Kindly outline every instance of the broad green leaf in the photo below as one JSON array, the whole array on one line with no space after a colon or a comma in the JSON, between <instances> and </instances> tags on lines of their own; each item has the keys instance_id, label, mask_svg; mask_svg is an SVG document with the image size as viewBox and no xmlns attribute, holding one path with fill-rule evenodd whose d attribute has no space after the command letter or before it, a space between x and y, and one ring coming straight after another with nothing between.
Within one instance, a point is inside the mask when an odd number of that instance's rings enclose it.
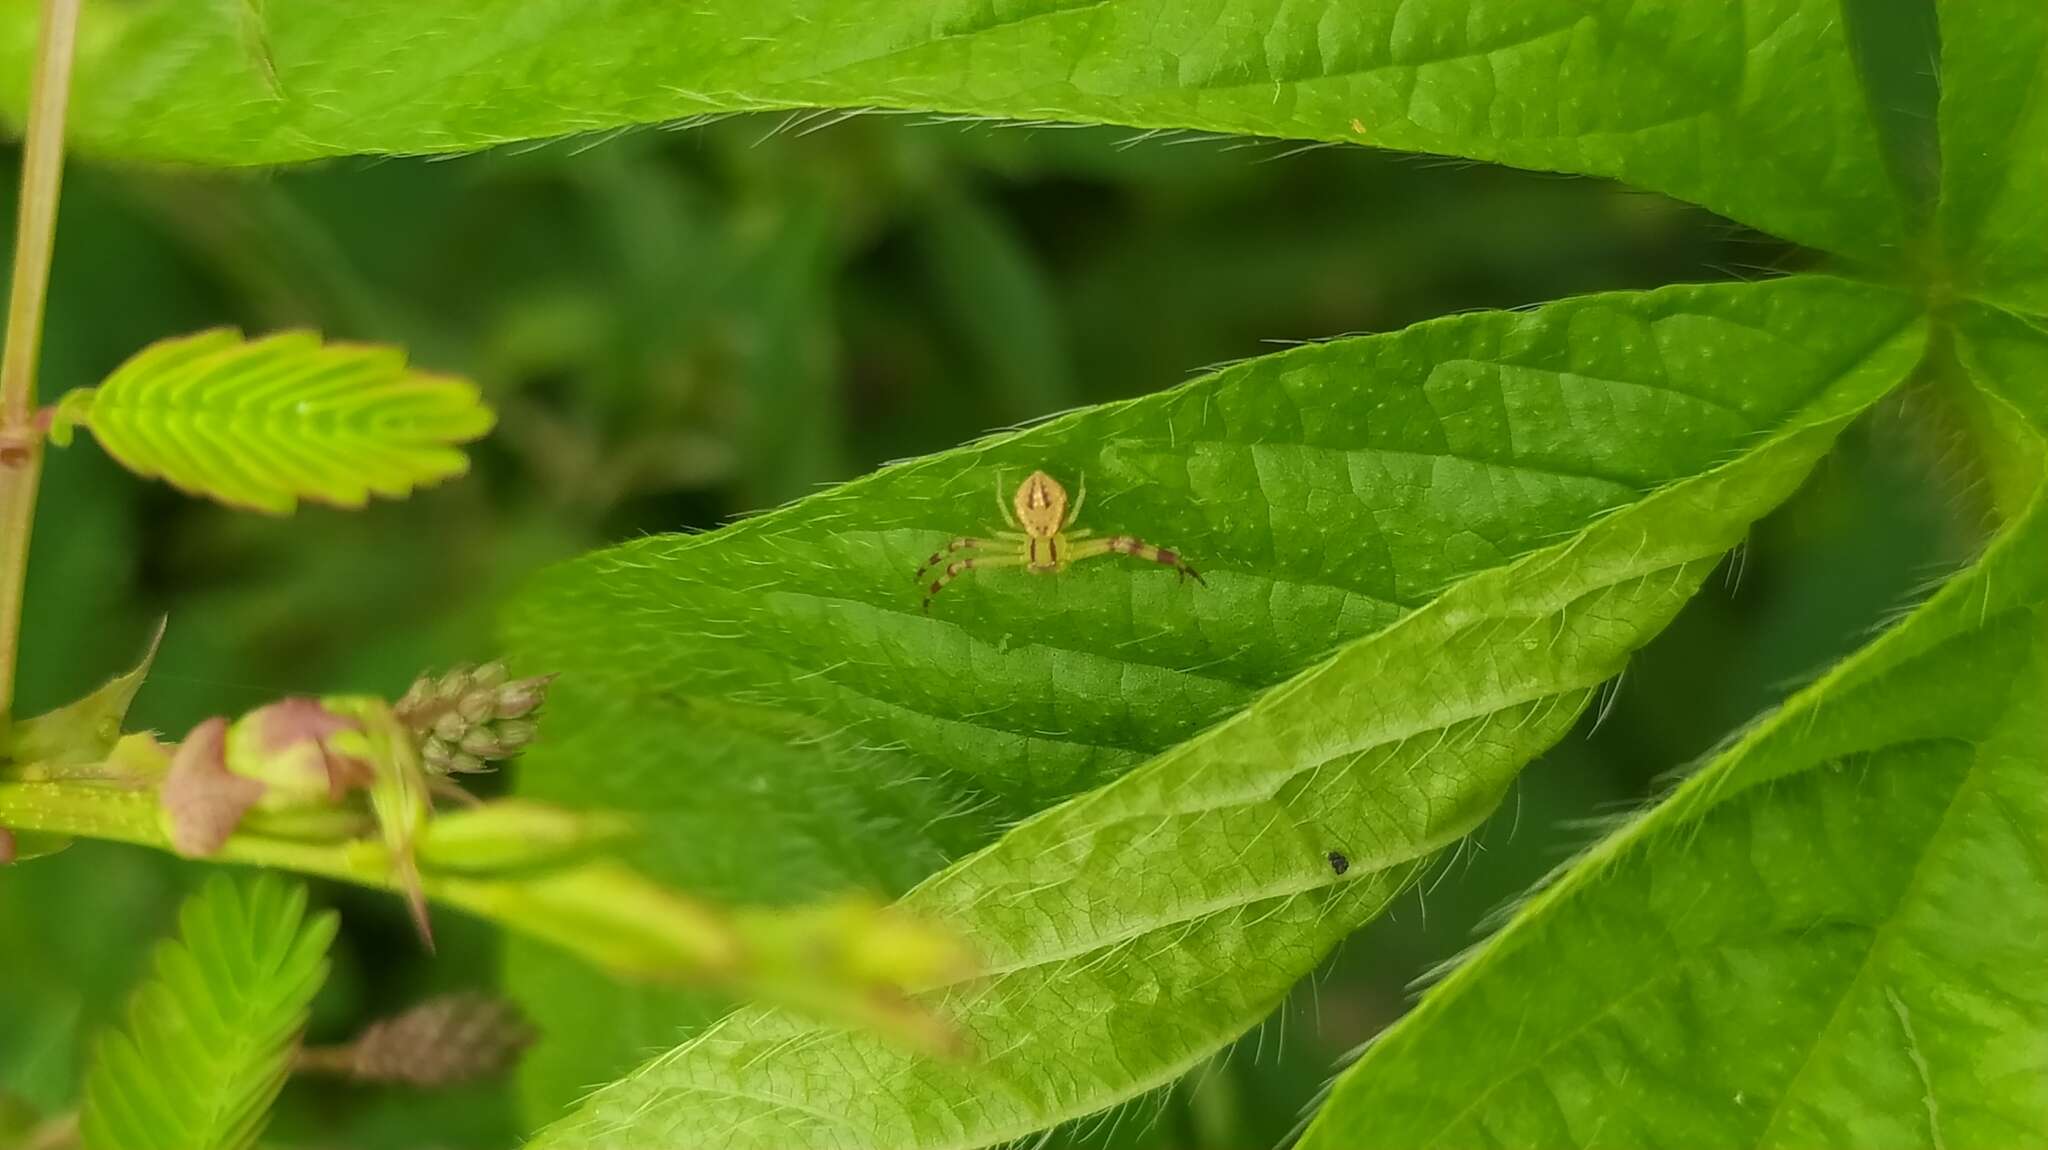
<instances>
[{"instance_id":1,"label":"broad green leaf","mask_svg":"<svg viewBox=\"0 0 2048 1150\"><path fill-rule=\"evenodd\" d=\"M582 747L530 763L528 784L602 804L665 801L684 809L710 776L773 778L773 765L697 754L714 712L657 743L606 744L636 706L731 694L843 730L863 743L867 767L899 761L912 780L994 796L979 825L1093 787L918 888L905 905L965 930L996 972L989 982L940 989L987 1061L943 1066L782 1015L750 1013L720 1026L597 1098L542 1144L929 1145L980 1145L1028 1133L1166 1083L1254 1023L1338 939L1386 902L1416 866L1483 816L1520 766L1568 727L1593 689L1674 612L1722 551L1796 483L1845 420L1898 382L1917 355L1920 333L1898 296L1841 281L1807 279L1578 299L1525 314L1479 314L1267 356L1153 397L1076 413L1031 430L911 463L705 537L643 540L556 570L525 600L510 626L525 660L563 672L556 699L605 700L616 726L549 728ZM1038 466L1092 478L1084 525L1167 540L1202 565L1210 586L1179 585L1170 571L1104 560L1047 578L997 571L949 589L924 618L906 572L952 533L991 526L993 480ZM751 821L676 838L672 851L767 850L775 829Z\"/></svg>"},{"instance_id":2,"label":"broad green leaf","mask_svg":"<svg viewBox=\"0 0 2048 1150\"><path fill-rule=\"evenodd\" d=\"M1958 289L2038 313L2048 313L2048 178L2048 84L2048 7L2031 0L1940 0L1943 174L1940 219L1953 279Z\"/></svg>"},{"instance_id":3,"label":"broad green leaf","mask_svg":"<svg viewBox=\"0 0 2048 1150\"><path fill-rule=\"evenodd\" d=\"M121 733L121 724L154 659L165 629L160 622L136 668L112 679L87 696L49 712L13 724L0 733L4 741L4 758L16 763L90 763L105 760Z\"/></svg>"},{"instance_id":4,"label":"broad green leaf","mask_svg":"<svg viewBox=\"0 0 2048 1150\"><path fill-rule=\"evenodd\" d=\"M1455 1145L1523 1147L2023 1146L2048 1136L2048 789L2042 785L2048 744L2048 520L2037 468L2034 505L1984 555L1905 621L1807 689L1647 813L1624 824L1539 892L1346 1072L1302 1143L1306 1150ZM1963 318L1959 352L2011 426L2038 436L2048 413L2048 336L1983 312Z\"/></svg>"},{"instance_id":5,"label":"broad green leaf","mask_svg":"<svg viewBox=\"0 0 2048 1150\"><path fill-rule=\"evenodd\" d=\"M467 471L467 459L456 446L488 432L494 417L468 381L409 369L400 349L373 345L322 343L315 333L283 332L249 341L233 330L219 329L157 342L135 355L96 388L76 390L59 402L52 439L66 444L73 424L86 424L109 454L137 473L236 507L288 514L301 498L359 508L372 493L392 499Z\"/></svg>"},{"instance_id":6,"label":"broad green leaf","mask_svg":"<svg viewBox=\"0 0 2048 1150\"><path fill-rule=\"evenodd\" d=\"M180 937L158 949L154 976L137 991L125 1027L102 1038L87 1082L80 1126L86 1150L242 1150L257 1143L271 1104L287 1077L308 1009L327 972L326 951L337 927L330 912L305 920L305 889L268 875L246 884L218 875L180 912Z\"/></svg>"},{"instance_id":7,"label":"broad green leaf","mask_svg":"<svg viewBox=\"0 0 2048 1150\"><path fill-rule=\"evenodd\" d=\"M978 820L964 814L968 796L918 774L902 761L837 738L831 725L709 699L678 700L574 691L558 678L550 693L545 736L520 762L521 791L556 801L634 812L642 832L627 855L642 870L723 902L788 905L823 891L863 888L897 894L979 843ZM648 1053L674 1043L683 1024L706 1024L722 1013L724 1000L704 991L619 982L558 948L512 939L507 944L506 977L538 1024L541 1039L520 1063L521 1088L529 1114L552 1118L596 1083L624 1073Z\"/></svg>"},{"instance_id":8,"label":"broad green leaf","mask_svg":"<svg viewBox=\"0 0 2048 1150\"><path fill-rule=\"evenodd\" d=\"M1911 318L1911 302L1882 289L1818 276L1772 282L1586 296L1525 313L1483 313L1424 323L1397 333L1312 345L1242 363L1160 394L1072 413L1032 429L901 465L712 534L649 537L550 569L508 615L508 637L528 666L558 674L556 702L727 699L795 711L861 737L874 754L900 756L924 774L970 782L1023 813L1096 785L1185 740L1352 639L1382 628L1467 576L1506 564L1611 511L1726 458L1874 355L1890 370L1890 343ZM1104 534L1130 531L1188 556L1208 584L1181 583L1170 570L1115 556L1084 562L1052 579L1006 569L972 573L951 585L922 615L914 569L950 538L1004 529L999 502L1035 467L1089 492L1076 526ZM575 785L606 789L605 774L591 769Z\"/></svg>"},{"instance_id":9,"label":"broad green leaf","mask_svg":"<svg viewBox=\"0 0 2048 1150\"><path fill-rule=\"evenodd\" d=\"M343 8L300 0L273 0L259 7L202 0L165 0L147 5L94 5L82 39L71 124L81 146L115 157L227 165L286 162L343 154L440 152L737 110L808 107L915 109L1022 120L1094 122L1375 145L1613 177L1670 194L1807 244L1866 257L1894 257L1903 241L1902 211L1878 148L1835 0L1541 0L1476 7L1467 0L1198 0L712 0L684 5L625 0L572 4L508 0L367 0ZM26 4L11 29L8 92L26 91Z\"/></svg>"}]
</instances>

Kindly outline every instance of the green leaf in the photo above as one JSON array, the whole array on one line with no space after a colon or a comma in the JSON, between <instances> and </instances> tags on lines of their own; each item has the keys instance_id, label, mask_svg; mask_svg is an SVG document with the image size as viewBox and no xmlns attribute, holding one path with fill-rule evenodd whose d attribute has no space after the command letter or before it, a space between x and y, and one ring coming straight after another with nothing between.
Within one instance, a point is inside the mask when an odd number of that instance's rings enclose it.
<instances>
[{"instance_id":1,"label":"green leaf","mask_svg":"<svg viewBox=\"0 0 2048 1150\"><path fill-rule=\"evenodd\" d=\"M727 903L790 904L829 890L866 889L898 894L978 843L980 820L963 814L968 798L885 753L853 745L825 723L709 699L678 700L575 691L558 678L550 689L545 736L520 762L520 791L561 803L634 812L642 832L626 855L645 872ZM541 1039L519 1067L528 1113L552 1118L596 1083L623 1074L650 1051L673 1044L682 1025L708 1023L723 1010L722 1000L707 992L619 982L557 948L513 938L507 944L506 979L540 1027Z\"/></svg>"},{"instance_id":2,"label":"green leaf","mask_svg":"<svg viewBox=\"0 0 2048 1150\"><path fill-rule=\"evenodd\" d=\"M2048 100L2040 95L2048 85L2048 8L2031 0L1945 0L1941 4L1941 92L1940 125L1943 171L1940 219L1955 282L1963 290L2038 314L2048 312L2048 157Z\"/></svg>"},{"instance_id":3,"label":"green leaf","mask_svg":"<svg viewBox=\"0 0 2048 1150\"><path fill-rule=\"evenodd\" d=\"M130 671L112 679L86 697L41 715L20 721L4 731L4 758L15 763L41 762L67 764L100 762L108 757L121 733L121 725L134 696L144 682L162 639L165 624L160 622L138 664Z\"/></svg>"},{"instance_id":4,"label":"green leaf","mask_svg":"<svg viewBox=\"0 0 2048 1150\"><path fill-rule=\"evenodd\" d=\"M1251 1026L1350 929L1373 915L1432 854L1482 819L1523 764L1566 731L1595 689L1680 606L1725 549L1796 484L1844 422L1903 378L1922 342L1909 303L1877 289L1821 278L1576 299L1524 314L1475 314L1264 357L1156 396L1076 413L1032 430L913 462L706 537L643 540L555 570L523 604L511 625L527 659L562 671L555 698L601 696L618 708L722 691L828 722L930 781L997 796L984 821L1086 789L917 888L905 908L963 931L995 977L934 991L963 1021L979 1061L943 1065L773 1012L746 1011L608 1089L541 1140L545 1147L649 1144L975 1146L1018 1137L1166 1084ZM1204 568L1207 589L1177 583L1171 571L1103 560L1045 578L1000 571L948 591L925 618L903 573L949 535L992 526L991 479L1037 466L1092 477L1084 527L1137 531L1175 546ZM620 803L607 774L630 770L633 794L686 804L711 770L746 772L746 762L703 762L687 740L606 756L602 731L569 730L585 752L529 763L528 779ZM752 821L687 843L704 855L763 835Z\"/></svg>"},{"instance_id":5,"label":"green leaf","mask_svg":"<svg viewBox=\"0 0 2048 1150\"><path fill-rule=\"evenodd\" d=\"M1999 1146L2036 1144L2048 1137L2048 980L2048 790L2041 785L2048 744L2048 523L2037 465L2033 505L1977 562L1891 631L1805 690L1648 812L1607 837L1537 894L1345 1073L1303 1143L1304 1150L1382 1146ZM1960 325L1960 356L2011 427L2039 438L2048 409L2048 336L1987 313L1970 313Z\"/></svg>"},{"instance_id":6,"label":"green leaf","mask_svg":"<svg viewBox=\"0 0 2048 1150\"><path fill-rule=\"evenodd\" d=\"M1886 290L1819 276L1778 281L1581 297L1529 312L1461 315L1385 335L1311 345L1239 364L1164 393L1072 413L1032 429L901 465L712 534L649 537L551 568L508 613L508 639L527 665L559 673L552 702L624 707L691 696L786 709L847 730L922 774L994 792L1019 814L1097 785L1195 734L1349 641L1382 628L1462 579L1513 561L1602 515L1726 458L1876 353L1887 370L1912 303ZM1002 529L999 501L1035 467L1089 490L1078 527L1136 534L1183 553L1207 576L1207 588L1179 581L1171 570L1116 557L1085 562L1053 579L996 570L959 579L922 616L914 569L950 538ZM603 794L610 774L592 764L575 782Z\"/></svg>"},{"instance_id":7,"label":"green leaf","mask_svg":"<svg viewBox=\"0 0 2048 1150\"><path fill-rule=\"evenodd\" d=\"M279 514L292 512L300 498L359 508L371 494L400 499L418 487L465 473L468 459L454 446L485 434L494 418L469 381L409 369L398 348L322 342L313 332L283 332L249 341L233 330L217 329L158 342L136 354L96 388L73 392L60 402L52 438L62 444L72 422L88 425L107 452L131 470L230 505Z\"/></svg>"},{"instance_id":8,"label":"green leaf","mask_svg":"<svg viewBox=\"0 0 2048 1150\"><path fill-rule=\"evenodd\" d=\"M71 123L81 147L126 158L224 165L287 162L342 154L442 152L736 110L803 107L902 108L1014 119L1095 122L1365 144L1612 177L1674 195L1786 237L1839 252L1891 258L1903 242L1902 209L1877 145L1835 0L1537 0L1475 9L1465 0L1378 4L1297 4L1274 0L1020 0L1012 3L882 0L711 0L685 5L625 1L541 6L526 0L368 0L347 6L270 3L258 40L251 40L242 5L174 0L143 6L93 6L82 37ZM6 93L26 91L27 38L16 32Z\"/></svg>"},{"instance_id":9,"label":"green leaf","mask_svg":"<svg viewBox=\"0 0 2048 1150\"><path fill-rule=\"evenodd\" d=\"M242 1150L255 1144L267 1119L267 1111L287 1077L311 1000L327 975L326 951L337 926L331 911L305 922L305 889L266 875L246 884L218 875L181 910L179 940L165 943L157 952L154 976L137 991L125 1027L102 1038L86 1086L80 1127L87 1150Z\"/></svg>"}]
</instances>

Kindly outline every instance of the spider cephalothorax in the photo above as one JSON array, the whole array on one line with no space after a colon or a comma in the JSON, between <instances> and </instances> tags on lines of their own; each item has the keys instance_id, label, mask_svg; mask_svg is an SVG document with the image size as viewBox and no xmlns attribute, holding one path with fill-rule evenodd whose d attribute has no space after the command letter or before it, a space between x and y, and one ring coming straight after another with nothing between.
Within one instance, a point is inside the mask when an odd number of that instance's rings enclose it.
<instances>
[{"instance_id":1,"label":"spider cephalothorax","mask_svg":"<svg viewBox=\"0 0 2048 1150\"><path fill-rule=\"evenodd\" d=\"M1036 573L1056 572L1077 561L1109 553L1124 554L1174 567L1183 579L1190 577L1207 586L1199 573L1172 551L1149 544L1133 536L1123 535L1094 539L1087 531L1069 530L1085 501L1085 482L1070 509L1066 490L1045 471L1033 471L1005 503L998 480L998 502L1007 521L1018 530L997 532L993 541L970 537L955 538L920 567L915 578L921 585L927 573L957 551L971 550L977 553L948 563L941 574L929 584L924 596L924 606L958 575L976 568L1019 566Z\"/></svg>"}]
</instances>

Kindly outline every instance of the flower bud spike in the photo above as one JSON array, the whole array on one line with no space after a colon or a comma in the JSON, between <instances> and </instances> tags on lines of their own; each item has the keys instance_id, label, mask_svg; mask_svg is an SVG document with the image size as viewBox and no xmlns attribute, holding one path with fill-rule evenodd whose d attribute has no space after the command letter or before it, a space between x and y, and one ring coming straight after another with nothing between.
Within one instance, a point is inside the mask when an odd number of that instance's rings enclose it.
<instances>
[{"instance_id":1,"label":"flower bud spike","mask_svg":"<svg viewBox=\"0 0 2048 1150\"><path fill-rule=\"evenodd\" d=\"M442 700L455 700L468 691L471 681L471 668L466 665L460 665L446 673L438 682L436 693Z\"/></svg>"},{"instance_id":2,"label":"flower bud spike","mask_svg":"<svg viewBox=\"0 0 2048 1150\"><path fill-rule=\"evenodd\" d=\"M497 733L488 727L477 727L464 736L460 744L462 750L483 759L500 758L505 752L505 748Z\"/></svg>"},{"instance_id":3,"label":"flower bud spike","mask_svg":"<svg viewBox=\"0 0 2048 1150\"><path fill-rule=\"evenodd\" d=\"M510 1003L471 991L432 998L403 1013L371 1024L350 1043L339 1046L307 1048L300 1053L297 1070L342 1075L360 1082L400 1083L423 1088L442 1088L500 1076L509 1071L536 1034Z\"/></svg>"},{"instance_id":4,"label":"flower bud spike","mask_svg":"<svg viewBox=\"0 0 2048 1150\"><path fill-rule=\"evenodd\" d=\"M454 713L470 724L478 724L487 722L493 717L495 705L494 695L489 692L472 692L463 696L456 704Z\"/></svg>"},{"instance_id":5,"label":"flower bud spike","mask_svg":"<svg viewBox=\"0 0 2048 1150\"><path fill-rule=\"evenodd\" d=\"M496 690L495 713L500 719L516 719L525 717L540 707L544 701L554 675L544 675L507 682Z\"/></svg>"},{"instance_id":6,"label":"flower bud spike","mask_svg":"<svg viewBox=\"0 0 2048 1150\"><path fill-rule=\"evenodd\" d=\"M538 732L538 724L528 720L505 720L496 724L496 734L505 754L514 754L522 750L533 742Z\"/></svg>"},{"instance_id":7,"label":"flower bud spike","mask_svg":"<svg viewBox=\"0 0 2048 1150\"><path fill-rule=\"evenodd\" d=\"M451 769L452 760L455 754L454 748L437 736L430 735L422 741L420 751L423 765L431 772L445 774Z\"/></svg>"},{"instance_id":8,"label":"flower bud spike","mask_svg":"<svg viewBox=\"0 0 2048 1150\"><path fill-rule=\"evenodd\" d=\"M401 710L432 702L438 695L438 680L435 676L423 674L416 677L408 687L406 692L394 709Z\"/></svg>"}]
</instances>

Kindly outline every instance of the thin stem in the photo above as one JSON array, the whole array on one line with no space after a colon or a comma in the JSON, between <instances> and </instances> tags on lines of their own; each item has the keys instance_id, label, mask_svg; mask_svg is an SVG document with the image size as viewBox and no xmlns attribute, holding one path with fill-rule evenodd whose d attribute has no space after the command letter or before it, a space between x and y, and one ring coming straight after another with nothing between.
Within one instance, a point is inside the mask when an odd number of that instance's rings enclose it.
<instances>
[{"instance_id":1,"label":"thin stem","mask_svg":"<svg viewBox=\"0 0 2048 1150\"><path fill-rule=\"evenodd\" d=\"M23 155L23 172L4 350L0 350L0 723L11 716L27 560L41 461L41 435L33 426L35 385L61 181L64 127L81 0L44 0Z\"/></svg>"},{"instance_id":2,"label":"thin stem","mask_svg":"<svg viewBox=\"0 0 2048 1150\"><path fill-rule=\"evenodd\" d=\"M77 28L80 0L45 0L24 148L23 173L5 347L0 356L0 415L10 427L26 425L35 401L35 379L54 241L62 167L63 137Z\"/></svg>"},{"instance_id":3,"label":"thin stem","mask_svg":"<svg viewBox=\"0 0 2048 1150\"><path fill-rule=\"evenodd\" d=\"M0 782L0 825L16 830L87 837L166 850L171 846L161 821L156 791L64 782ZM215 860L288 870L382 890L404 892L383 846L372 840L308 841L239 835L230 838ZM555 932L536 928L538 917L522 896L529 884L495 878L429 874L423 879L426 892L433 898L510 927L548 935ZM682 934L697 948L675 947L676 973L712 971L730 962L731 939L713 911L691 907L701 917L699 935Z\"/></svg>"},{"instance_id":4,"label":"thin stem","mask_svg":"<svg viewBox=\"0 0 2048 1150\"><path fill-rule=\"evenodd\" d=\"M4 730L13 713L14 688L28 550L40 472L41 444L33 441L9 454L0 448L0 730Z\"/></svg>"},{"instance_id":5,"label":"thin stem","mask_svg":"<svg viewBox=\"0 0 2048 1150\"><path fill-rule=\"evenodd\" d=\"M847 951L873 953L860 934L872 928L901 943L892 926L865 926L830 908L735 912L668 889L616 862L599 859L487 874L423 867L420 888L430 898L583 957L620 974L666 982L691 981L721 984L741 994L879 1030L913 1046L931 1051L948 1050L955 1036L933 1013L894 992L876 996L862 974L830 974L817 967L821 956ZM0 782L0 828L122 842L163 850L171 849L156 790L73 782ZM383 844L373 839L330 841L295 840L243 833L232 836L211 860L287 870L397 893L406 891ZM433 849L435 822L421 848ZM953 971L935 987L965 976Z\"/></svg>"}]
</instances>

